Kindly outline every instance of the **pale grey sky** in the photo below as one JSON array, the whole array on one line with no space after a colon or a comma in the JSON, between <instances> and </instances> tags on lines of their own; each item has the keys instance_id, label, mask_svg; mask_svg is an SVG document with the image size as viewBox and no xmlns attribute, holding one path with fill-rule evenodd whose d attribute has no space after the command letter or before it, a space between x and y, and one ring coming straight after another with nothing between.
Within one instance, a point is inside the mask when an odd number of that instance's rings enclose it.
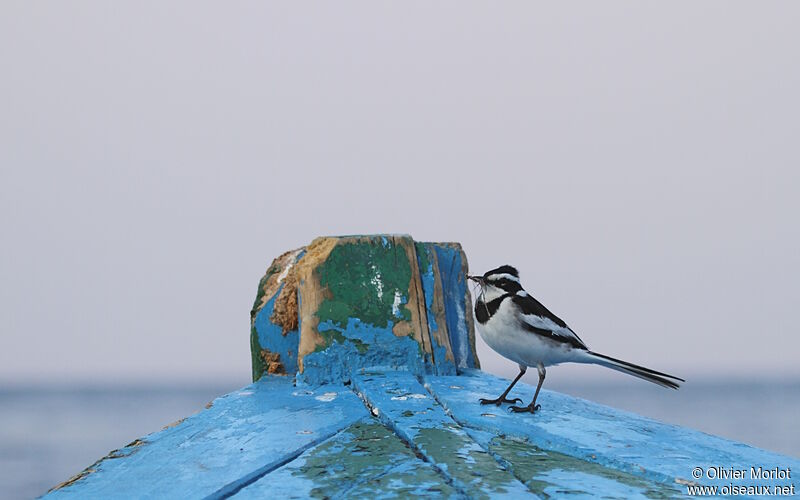
<instances>
[{"instance_id":1,"label":"pale grey sky","mask_svg":"<svg viewBox=\"0 0 800 500\"><path fill-rule=\"evenodd\" d=\"M507 262L520 268L526 288L566 320L594 350L680 375L725 374L777 376L798 375L799 233L800 8L796 2L316 2L5 2L0 3L0 332L0 379L112 380L249 377L249 312L259 279L274 256L325 234L408 232L418 239L462 241L476 273ZM512 373L513 367L481 348L485 368ZM602 368L557 368L562 376L599 376Z\"/></svg>"}]
</instances>

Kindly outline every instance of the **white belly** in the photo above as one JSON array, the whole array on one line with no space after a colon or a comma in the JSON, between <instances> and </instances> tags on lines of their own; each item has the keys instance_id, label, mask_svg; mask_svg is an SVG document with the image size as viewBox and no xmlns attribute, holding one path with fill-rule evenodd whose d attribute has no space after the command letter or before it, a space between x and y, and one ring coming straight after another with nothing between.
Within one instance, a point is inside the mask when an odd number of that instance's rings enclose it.
<instances>
[{"instance_id":1,"label":"white belly","mask_svg":"<svg viewBox=\"0 0 800 500\"><path fill-rule=\"evenodd\" d=\"M573 355L571 347L542 337L521 327L516 315L516 307L511 300L504 300L496 313L484 324L476 323L478 331L485 342L494 350L503 356L519 364L534 367L540 363L546 366L554 365L563 362L572 361Z\"/></svg>"}]
</instances>

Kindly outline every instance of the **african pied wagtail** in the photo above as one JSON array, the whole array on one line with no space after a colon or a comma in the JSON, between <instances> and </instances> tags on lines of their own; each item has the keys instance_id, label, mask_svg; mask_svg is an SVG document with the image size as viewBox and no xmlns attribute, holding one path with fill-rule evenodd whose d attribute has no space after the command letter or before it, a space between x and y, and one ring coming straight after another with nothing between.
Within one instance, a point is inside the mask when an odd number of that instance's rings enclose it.
<instances>
[{"instance_id":1,"label":"african pied wagtail","mask_svg":"<svg viewBox=\"0 0 800 500\"><path fill-rule=\"evenodd\" d=\"M478 324L478 331L489 346L503 356L519 364L520 372L507 389L496 399L481 399L480 404L494 404L522 402L519 398L505 399L509 392L529 367L537 366L539 381L532 402L527 406L510 406L511 411L533 413L540 408L536 401L546 374L545 367L565 362L590 363L602 365L669 388L677 389L683 379L590 351L574 331L522 288L517 270L513 266L504 265L479 276L467 276L479 285L480 289L475 306L475 314Z\"/></svg>"}]
</instances>

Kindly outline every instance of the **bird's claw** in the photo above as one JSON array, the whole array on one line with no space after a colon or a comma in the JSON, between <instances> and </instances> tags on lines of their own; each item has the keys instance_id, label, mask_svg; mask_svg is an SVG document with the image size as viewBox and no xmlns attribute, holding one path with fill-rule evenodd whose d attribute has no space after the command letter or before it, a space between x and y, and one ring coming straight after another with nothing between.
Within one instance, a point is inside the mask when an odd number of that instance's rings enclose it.
<instances>
[{"instance_id":1,"label":"bird's claw","mask_svg":"<svg viewBox=\"0 0 800 500\"><path fill-rule=\"evenodd\" d=\"M542 405L538 404L534 406L530 405L521 407L517 406L512 406L508 408L510 412L519 413L524 413L528 412L530 413L534 413L540 409Z\"/></svg>"},{"instance_id":2,"label":"bird's claw","mask_svg":"<svg viewBox=\"0 0 800 500\"><path fill-rule=\"evenodd\" d=\"M492 404L499 406L503 403L521 403L522 401L521 399L517 398L510 399L504 398L489 399L481 398L479 401L481 405L485 405Z\"/></svg>"}]
</instances>

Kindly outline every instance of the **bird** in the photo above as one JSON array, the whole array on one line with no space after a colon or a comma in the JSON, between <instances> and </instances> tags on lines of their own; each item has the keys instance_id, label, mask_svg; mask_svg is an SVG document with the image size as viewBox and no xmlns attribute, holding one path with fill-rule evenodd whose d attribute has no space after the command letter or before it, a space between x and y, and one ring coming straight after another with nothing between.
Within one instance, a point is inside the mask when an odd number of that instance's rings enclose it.
<instances>
[{"instance_id":1,"label":"bird","mask_svg":"<svg viewBox=\"0 0 800 500\"><path fill-rule=\"evenodd\" d=\"M503 393L496 399L480 399L480 404L494 404L511 403L510 411L520 413L525 412L534 413L542 407L536 402L546 375L546 367L567 362L598 364L671 389L678 389L684 379L591 351L576 333L561 319L555 315L522 287L517 269L509 265L503 265L485 273L481 276L467 275L468 279L478 284L479 291L474 309L479 334L490 347L504 357L518 364L520 372ZM507 399L509 392L525 373L528 367L537 367L539 379L531 404L524 406L515 406L523 401L518 398Z\"/></svg>"}]
</instances>

